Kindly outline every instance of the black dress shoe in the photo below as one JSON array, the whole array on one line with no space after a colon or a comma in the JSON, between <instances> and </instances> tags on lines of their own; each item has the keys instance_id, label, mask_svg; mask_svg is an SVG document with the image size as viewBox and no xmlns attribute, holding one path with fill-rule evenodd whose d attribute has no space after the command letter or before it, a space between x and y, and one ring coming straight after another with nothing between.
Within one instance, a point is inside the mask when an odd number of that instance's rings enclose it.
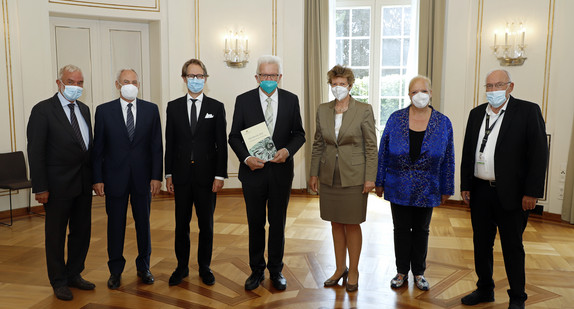
<instances>
[{"instance_id":1,"label":"black dress shoe","mask_svg":"<svg viewBox=\"0 0 574 309\"><path fill-rule=\"evenodd\" d=\"M73 299L73 295L70 289L66 286L63 286L59 287L53 287L54 293L58 299L68 301Z\"/></svg>"},{"instance_id":2,"label":"black dress shoe","mask_svg":"<svg viewBox=\"0 0 574 309\"><path fill-rule=\"evenodd\" d=\"M525 306L524 302L520 301L515 301L511 300L509 304L509 309L524 309L525 307Z\"/></svg>"},{"instance_id":3,"label":"black dress shoe","mask_svg":"<svg viewBox=\"0 0 574 309\"><path fill-rule=\"evenodd\" d=\"M108 288L114 290L119 288L121 283L121 274L112 274L107 282Z\"/></svg>"},{"instance_id":4,"label":"black dress shoe","mask_svg":"<svg viewBox=\"0 0 574 309\"><path fill-rule=\"evenodd\" d=\"M189 269L187 268L184 270L176 268L176 269L172 274L169 279L169 285L172 286L180 284L183 279L189 275Z\"/></svg>"},{"instance_id":5,"label":"black dress shoe","mask_svg":"<svg viewBox=\"0 0 574 309\"><path fill-rule=\"evenodd\" d=\"M245 284L245 290L253 290L257 288L264 279L264 271L253 271L246 281Z\"/></svg>"},{"instance_id":6,"label":"black dress shoe","mask_svg":"<svg viewBox=\"0 0 574 309\"><path fill-rule=\"evenodd\" d=\"M92 290L95 288L95 284L91 282L85 280L79 275L74 278L68 280L68 287L72 287L77 288L83 290Z\"/></svg>"},{"instance_id":7,"label":"black dress shoe","mask_svg":"<svg viewBox=\"0 0 574 309\"><path fill-rule=\"evenodd\" d=\"M274 288L278 290L285 290L287 285L286 280L280 271L277 273L272 273L270 276L271 281Z\"/></svg>"},{"instance_id":8,"label":"black dress shoe","mask_svg":"<svg viewBox=\"0 0 574 309\"><path fill-rule=\"evenodd\" d=\"M209 269L199 271L199 274L201 278L203 283L207 285L214 285L215 283L215 278L211 270L208 268Z\"/></svg>"},{"instance_id":9,"label":"black dress shoe","mask_svg":"<svg viewBox=\"0 0 574 309\"><path fill-rule=\"evenodd\" d=\"M477 289L471 293L465 296L461 299L462 304L467 305L474 305L485 302L494 302L494 292L492 291L485 292Z\"/></svg>"},{"instance_id":10,"label":"black dress shoe","mask_svg":"<svg viewBox=\"0 0 574 309\"><path fill-rule=\"evenodd\" d=\"M148 270L144 270L142 271L138 270L137 272L137 276L141 278L142 282L149 285L153 284L155 280L153 275L152 274L149 269Z\"/></svg>"}]
</instances>

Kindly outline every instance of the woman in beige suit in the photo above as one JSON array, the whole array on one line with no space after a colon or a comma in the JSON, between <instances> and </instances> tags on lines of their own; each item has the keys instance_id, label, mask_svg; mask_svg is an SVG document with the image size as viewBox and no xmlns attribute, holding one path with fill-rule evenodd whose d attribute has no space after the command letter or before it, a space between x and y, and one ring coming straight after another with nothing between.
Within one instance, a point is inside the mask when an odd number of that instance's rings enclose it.
<instances>
[{"instance_id":1,"label":"woman in beige suit","mask_svg":"<svg viewBox=\"0 0 574 309\"><path fill-rule=\"evenodd\" d=\"M377 170L377 145L373 112L371 105L356 101L349 94L355 79L351 69L336 64L328 73L328 82L336 99L319 106L316 117L316 131L313 145L309 185L312 191L318 192L318 182L321 182L320 199L320 211L322 220L331 221L336 263L336 272L323 283L325 287L337 285L340 279L346 280L346 291L351 292L358 290L358 266L362 243L362 236L360 224L366 220L367 194L374 188ZM349 256L349 267L345 266L347 251Z\"/></svg>"}]
</instances>

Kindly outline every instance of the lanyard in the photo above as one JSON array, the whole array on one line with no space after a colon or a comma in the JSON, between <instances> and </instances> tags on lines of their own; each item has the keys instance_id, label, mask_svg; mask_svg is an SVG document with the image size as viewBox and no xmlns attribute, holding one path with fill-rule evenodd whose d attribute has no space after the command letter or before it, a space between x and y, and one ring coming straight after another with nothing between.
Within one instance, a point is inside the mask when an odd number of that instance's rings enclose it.
<instances>
[{"instance_id":1,"label":"lanyard","mask_svg":"<svg viewBox=\"0 0 574 309\"><path fill-rule=\"evenodd\" d=\"M502 110L500 114L497 118L493 123L492 126L489 126L490 115L487 112L486 117L485 132L480 149L480 153L483 153L489 136L497 122L502 116L505 111L506 110Z\"/></svg>"}]
</instances>

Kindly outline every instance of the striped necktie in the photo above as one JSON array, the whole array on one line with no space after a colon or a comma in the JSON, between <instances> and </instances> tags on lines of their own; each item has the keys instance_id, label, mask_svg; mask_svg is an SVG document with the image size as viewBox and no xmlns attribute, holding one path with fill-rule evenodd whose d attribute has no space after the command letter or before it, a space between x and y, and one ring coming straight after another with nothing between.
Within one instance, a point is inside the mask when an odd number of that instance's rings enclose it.
<instances>
[{"instance_id":1,"label":"striped necktie","mask_svg":"<svg viewBox=\"0 0 574 309\"><path fill-rule=\"evenodd\" d=\"M272 99L269 97L266 99L267 105L265 113L265 119L270 135L273 135L274 123L274 117L272 105Z\"/></svg>"},{"instance_id":2,"label":"striped necktie","mask_svg":"<svg viewBox=\"0 0 574 309\"><path fill-rule=\"evenodd\" d=\"M126 120L126 124L129 137L130 141L133 141L134 133L135 132L134 117L131 109L133 105L134 104L130 103L126 106L128 107Z\"/></svg>"},{"instance_id":3,"label":"striped necktie","mask_svg":"<svg viewBox=\"0 0 574 309\"><path fill-rule=\"evenodd\" d=\"M75 104L71 103L68 106L70 110L70 120L74 133L76 137L80 143L83 151L86 151L87 149L79 127L78 121L74 110Z\"/></svg>"}]
</instances>

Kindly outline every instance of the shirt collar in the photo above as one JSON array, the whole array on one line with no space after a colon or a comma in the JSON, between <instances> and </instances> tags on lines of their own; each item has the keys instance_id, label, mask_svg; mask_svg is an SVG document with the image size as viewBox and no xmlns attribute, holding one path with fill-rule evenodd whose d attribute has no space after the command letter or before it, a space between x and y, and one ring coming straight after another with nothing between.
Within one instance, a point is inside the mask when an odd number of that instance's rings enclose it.
<instances>
[{"instance_id":1,"label":"shirt collar","mask_svg":"<svg viewBox=\"0 0 574 309\"><path fill-rule=\"evenodd\" d=\"M196 100L197 98L198 102L202 102L203 100L204 95L202 91L202 93L200 95L195 98ZM188 92L187 95L187 102L190 102L190 99L192 99L191 95Z\"/></svg>"},{"instance_id":2,"label":"shirt collar","mask_svg":"<svg viewBox=\"0 0 574 309\"><path fill-rule=\"evenodd\" d=\"M120 101L122 109L127 109L128 104L133 104L132 109L132 111L136 109L136 106L137 98L132 101L133 102L128 102L124 100L124 99L120 97Z\"/></svg>"},{"instance_id":3,"label":"shirt collar","mask_svg":"<svg viewBox=\"0 0 574 309\"><path fill-rule=\"evenodd\" d=\"M259 87L259 93L261 102L266 102L266 101L269 96ZM278 88L276 88L276 90L270 97L274 102L278 102Z\"/></svg>"}]
</instances>

